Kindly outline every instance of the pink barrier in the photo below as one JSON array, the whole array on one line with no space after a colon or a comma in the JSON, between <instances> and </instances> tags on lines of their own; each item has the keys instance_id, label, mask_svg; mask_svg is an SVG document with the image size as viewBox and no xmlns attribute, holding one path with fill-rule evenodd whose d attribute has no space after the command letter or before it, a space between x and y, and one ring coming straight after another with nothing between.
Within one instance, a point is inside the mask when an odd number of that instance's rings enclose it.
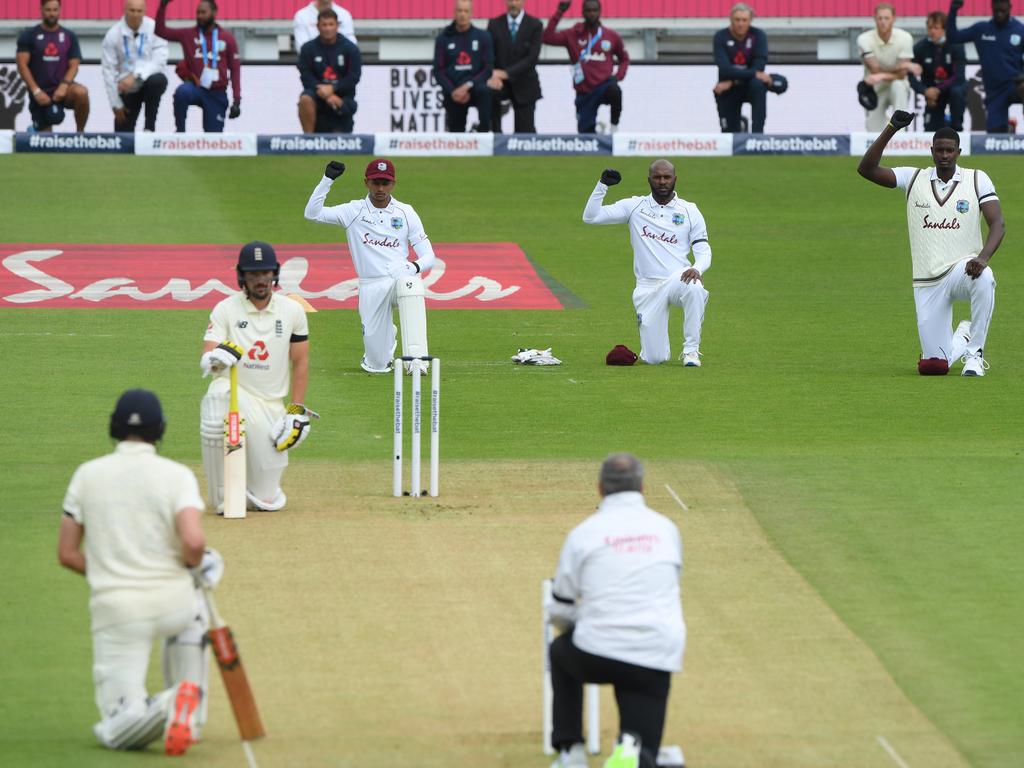
<instances>
[{"instance_id":1,"label":"pink barrier","mask_svg":"<svg viewBox=\"0 0 1024 768\"><path fill-rule=\"evenodd\" d=\"M603 16L610 19L618 17L661 18L691 17L698 18L726 18L734 0L602 0ZM347 0L340 4L354 15L357 31L361 19L446 19L452 16L453 0ZM777 17L870 17L876 2L869 0L747 0L759 15ZM218 14L228 27L231 20L258 19L289 19L302 4L300 0L220 0ZM124 0L65 0L62 13L70 27L73 19L114 19L122 14ZM35 19L39 17L39 0L4 0L0 5L0 19ZM902 16L923 17L935 9L948 10L947 0L896 0L897 13ZM168 19L194 19L195 0L175 0L169 8ZM504 11L503 0L475 0L474 15L478 18L492 17ZM557 6L556 0L529 0L527 11L546 20ZM989 16L990 4L984 0L969 0L962 15ZM577 19L581 13L581 0L574 0L569 16ZM155 17L158 3L148 0L148 14Z\"/></svg>"}]
</instances>

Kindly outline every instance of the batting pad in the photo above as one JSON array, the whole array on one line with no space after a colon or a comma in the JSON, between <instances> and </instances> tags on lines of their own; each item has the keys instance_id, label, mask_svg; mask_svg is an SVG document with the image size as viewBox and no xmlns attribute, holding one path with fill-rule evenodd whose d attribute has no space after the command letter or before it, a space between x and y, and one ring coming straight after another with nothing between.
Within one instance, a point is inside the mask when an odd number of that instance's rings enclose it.
<instances>
[{"instance_id":1,"label":"batting pad","mask_svg":"<svg viewBox=\"0 0 1024 768\"><path fill-rule=\"evenodd\" d=\"M195 615L187 629L163 641L162 656L162 668L165 685L174 690L181 682L188 681L198 684L202 693L200 705L195 716L195 724L197 728L205 725L207 717L207 697L209 673L209 655L205 652L209 642L206 633L210 626L208 610L200 590L196 589Z\"/></svg>"},{"instance_id":2,"label":"batting pad","mask_svg":"<svg viewBox=\"0 0 1024 768\"><path fill-rule=\"evenodd\" d=\"M200 431L203 467L207 478L209 507L213 510L220 508L223 503L224 439L224 422L229 408L230 396L228 391L208 391L200 403Z\"/></svg>"},{"instance_id":3,"label":"batting pad","mask_svg":"<svg viewBox=\"0 0 1024 768\"><path fill-rule=\"evenodd\" d=\"M403 356L423 357L428 355L425 304L423 283L419 277L408 277L396 281L396 301L399 311Z\"/></svg>"}]
</instances>

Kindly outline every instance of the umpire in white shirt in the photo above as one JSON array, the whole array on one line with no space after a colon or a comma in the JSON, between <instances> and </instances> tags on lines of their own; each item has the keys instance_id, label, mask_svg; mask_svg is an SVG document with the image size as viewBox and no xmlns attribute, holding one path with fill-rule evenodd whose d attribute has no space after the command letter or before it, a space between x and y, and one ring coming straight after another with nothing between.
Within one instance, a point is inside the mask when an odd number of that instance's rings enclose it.
<instances>
[{"instance_id":1,"label":"umpire in white shirt","mask_svg":"<svg viewBox=\"0 0 1024 768\"><path fill-rule=\"evenodd\" d=\"M567 630L550 645L553 698L552 746L559 751L562 765L574 765L573 757L583 754L582 709L584 683L613 684L623 733L640 737L640 767L654 768L662 736L672 673L681 670L686 634L679 589L683 550L678 529L670 519L646 507L642 493L643 468L636 456L624 453L610 455L602 464L598 488L603 499L595 512L570 532L563 546L553 586L554 604L549 609L553 623Z\"/></svg>"},{"instance_id":2,"label":"umpire in white shirt","mask_svg":"<svg viewBox=\"0 0 1024 768\"><path fill-rule=\"evenodd\" d=\"M145 0L126 0L124 16L106 34L102 43L101 66L108 97L114 114L114 131L133 133L143 104L146 111L145 130L154 132L159 102L168 85L164 70L167 64L168 52L166 40L155 35L155 21L146 15Z\"/></svg>"}]
</instances>

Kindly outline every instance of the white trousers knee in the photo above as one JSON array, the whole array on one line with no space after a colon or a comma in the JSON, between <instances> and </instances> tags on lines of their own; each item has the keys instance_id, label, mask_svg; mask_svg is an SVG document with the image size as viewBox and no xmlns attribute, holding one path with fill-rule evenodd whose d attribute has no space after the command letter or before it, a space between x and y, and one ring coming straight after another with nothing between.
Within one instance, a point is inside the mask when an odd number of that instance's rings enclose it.
<instances>
[{"instance_id":1,"label":"white trousers knee","mask_svg":"<svg viewBox=\"0 0 1024 768\"><path fill-rule=\"evenodd\" d=\"M954 301L969 301L971 305L971 339L967 346L967 353L975 353L984 348L995 304L995 290L996 284L993 271L987 266L975 280L966 274L965 268L969 259L964 259L956 264L941 280L934 284L914 287L914 294L922 358L943 358L951 362L952 336L952 313Z\"/></svg>"},{"instance_id":2,"label":"white trousers knee","mask_svg":"<svg viewBox=\"0 0 1024 768\"><path fill-rule=\"evenodd\" d=\"M907 110L911 93L911 89L908 81L904 79L880 83L874 87L878 98L878 104L877 108L866 113L866 130L873 132L882 130L888 122L890 110Z\"/></svg>"},{"instance_id":3,"label":"white trousers knee","mask_svg":"<svg viewBox=\"0 0 1024 768\"><path fill-rule=\"evenodd\" d=\"M359 279L358 308L362 328L365 362L369 368L383 372L387 370L389 364L393 361L397 338L397 329L393 320L393 308L395 304L396 281L391 278Z\"/></svg>"},{"instance_id":4,"label":"white trousers knee","mask_svg":"<svg viewBox=\"0 0 1024 768\"><path fill-rule=\"evenodd\" d=\"M686 283L680 280L680 272L662 280L648 280L638 279L633 295L633 303L636 310L641 343L640 359L649 364L657 364L671 359L671 347L669 333L669 312L672 305L683 308L683 352L699 351L705 308L709 295L701 282Z\"/></svg>"}]
</instances>

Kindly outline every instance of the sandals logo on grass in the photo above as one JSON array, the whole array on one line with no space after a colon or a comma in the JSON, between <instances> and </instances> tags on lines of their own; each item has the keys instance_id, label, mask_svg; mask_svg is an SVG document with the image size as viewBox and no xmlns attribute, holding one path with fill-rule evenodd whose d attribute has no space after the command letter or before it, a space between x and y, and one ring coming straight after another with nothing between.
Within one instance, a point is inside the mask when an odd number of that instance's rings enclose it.
<instances>
[{"instance_id":1,"label":"sandals logo on grass","mask_svg":"<svg viewBox=\"0 0 1024 768\"><path fill-rule=\"evenodd\" d=\"M199 244L192 245L0 244L0 306L63 308L175 308L190 309L211 308L221 299L238 291L234 273L238 246ZM562 289L541 275L519 246L513 243L435 244L437 262L423 278L426 300L438 309L562 309ZM358 282L346 245L290 245L275 246L281 265L280 292L300 296L318 310L357 307Z\"/></svg>"}]
</instances>

